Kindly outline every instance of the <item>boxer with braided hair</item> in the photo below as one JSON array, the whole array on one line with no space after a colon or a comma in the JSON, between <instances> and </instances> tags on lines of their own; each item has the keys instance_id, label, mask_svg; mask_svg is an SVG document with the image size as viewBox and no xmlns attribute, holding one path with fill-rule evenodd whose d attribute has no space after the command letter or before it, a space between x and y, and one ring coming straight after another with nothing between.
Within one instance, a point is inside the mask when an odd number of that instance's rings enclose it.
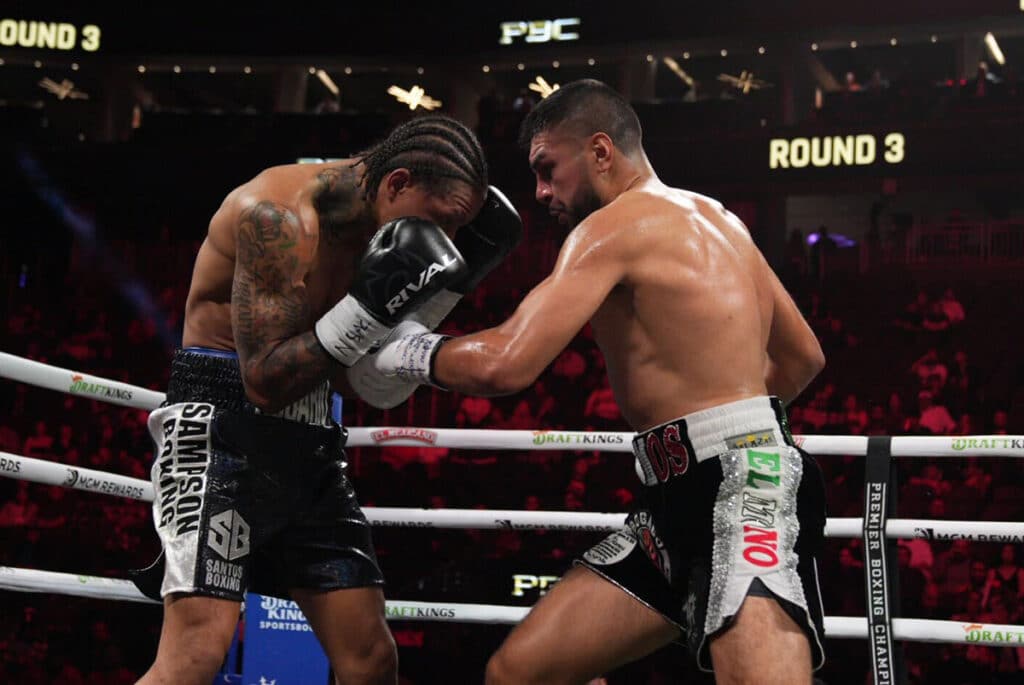
<instances>
[{"instance_id":1,"label":"boxer with braided hair","mask_svg":"<svg viewBox=\"0 0 1024 685\"><path fill-rule=\"evenodd\" d=\"M396 683L398 656L384 617L383 581L366 521L347 476L343 450L346 433L330 415L330 388L377 403L402 401L390 390L349 383L357 362L384 341L397 323L424 308L432 325L518 241L518 223L498 220L481 147L469 129L448 117L433 115L398 126L385 140L357 158L330 163L277 166L266 170L230 193L212 219L195 263L185 314L183 348L174 354L165 404L150 415L149 428L157 448L153 467L154 523L164 549L158 563L134 576L142 592L164 600L164 621L155 661L141 683L210 683L225 657L246 591L296 600L323 647L339 683Z\"/></svg>"}]
</instances>

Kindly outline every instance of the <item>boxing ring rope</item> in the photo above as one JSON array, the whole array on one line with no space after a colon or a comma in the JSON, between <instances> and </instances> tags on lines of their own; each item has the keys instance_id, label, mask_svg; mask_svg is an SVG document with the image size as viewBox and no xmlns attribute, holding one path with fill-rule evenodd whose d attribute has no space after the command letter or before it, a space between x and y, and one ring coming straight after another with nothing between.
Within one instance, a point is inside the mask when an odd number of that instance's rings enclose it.
<instances>
[{"instance_id":1,"label":"boxing ring rope","mask_svg":"<svg viewBox=\"0 0 1024 685\"><path fill-rule=\"evenodd\" d=\"M23 592L37 592L155 604L159 603L142 595L130 581L81 575L0 566L0 589ZM1024 642L1024 626L972 623L938 620L893 618L893 632L896 639L926 642L1008 646ZM387 600L385 612L388 620L399 620L493 624L517 624L528 613L529 607L441 602L427 602ZM837 639L862 639L869 636L866 618L850 617L824 617L825 635Z\"/></svg>"},{"instance_id":2,"label":"boxing ring rope","mask_svg":"<svg viewBox=\"0 0 1024 685\"><path fill-rule=\"evenodd\" d=\"M609 532L623 528L626 513L458 509L424 509L393 507L364 507L363 511L372 526L448 529L513 529L518 530L541 529L572 531ZM154 497L150 481L18 455L0 451L0 460L6 460L6 467L0 470L0 475L15 479L152 502ZM915 519L888 519L886 532L887 538L915 538L946 540L961 538L991 542L1024 543L1024 522L965 521ZM863 518L828 518L825 530L826 537L855 538L862 534Z\"/></svg>"},{"instance_id":3,"label":"boxing ring rope","mask_svg":"<svg viewBox=\"0 0 1024 685\"><path fill-rule=\"evenodd\" d=\"M548 431L386 427L349 427L348 447L383 445L494 450L595 450L631 453L632 432ZM30 360L0 351L0 376L10 379L72 395L140 409L154 410L165 398L164 394L144 388ZM985 456L1024 457L1024 435L992 435L988 436L893 436L891 449L893 457L948 457ZM862 436L802 435L795 438L802 448L817 456L865 456L869 438Z\"/></svg>"},{"instance_id":4,"label":"boxing ring rope","mask_svg":"<svg viewBox=\"0 0 1024 685\"><path fill-rule=\"evenodd\" d=\"M398 427L349 428L348 446L403 446L503 450L563 450L631 453L632 432L609 432L464 430ZM440 528L549 529L607 531L622 527L625 514L534 511L383 508L368 507L363 510L372 525ZM140 387L29 360L0 352L0 376L72 395L140 409L155 409L164 399L164 394ZM0 452L0 476L149 501L153 499L152 485L146 481L90 469ZM0 589L149 602L130 581L0 566ZM997 646L1024 645L1024 626L1000 625L921 619L891 618L892 639ZM890 457L956 457L983 456L1024 457L1024 436L897 436L887 439ZM959 539L1019 543L1024 541L1024 523L893 519L884 521L886 538ZM389 620L427 620L485 623L518 623L528 611L527 607L448 603L388 601L386 611ZM867 436L798 435L798 443L812 454L866 456L871 459ZM825 617L826 635L835 638L868 638L868 617ZM863 518L840 518L827 520L826 537L859 537L865 531Z\"/></svg>"},{"instance_id":5,"label":"boxing ring rope","mask_svg":"<svg viewBox=\"0 0 1024 685\"><path fill-rule=\"evenodd\" d=\"M126 383L103 378L23 358L8 353L0 352L0 376L13 380L71 395L139 409L152 410L159 406L166 396L162 393Z\"/></svg>"}]
</instances>

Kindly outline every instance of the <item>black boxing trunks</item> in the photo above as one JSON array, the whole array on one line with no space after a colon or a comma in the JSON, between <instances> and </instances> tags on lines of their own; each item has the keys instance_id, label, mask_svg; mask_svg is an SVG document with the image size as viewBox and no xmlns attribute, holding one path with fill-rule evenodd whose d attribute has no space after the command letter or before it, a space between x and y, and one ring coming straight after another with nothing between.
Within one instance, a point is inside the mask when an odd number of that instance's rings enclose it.
<instances>
[{"instance_id":1,"label":"black boxing trunks","mask_svg":"<svg viewBox=\"0 0 1024 685\"><path fill-rule=\"evenodd\" d=\"M711 671L710 640L730 627L746 596L772 596L808 637L815 671L824 664L824 627L816 564L824 539L825 514L823 477L814 459L797 448L789 435L783 406L777 398L759 397L723 405L685 416L638 434L633 442L638 474L645 485L636 507L627 518L626 527L589 549L576 563L593 570L679 627L701 670Z\"/></svg>"},{"instance_id":2,"label":"black boxing trunks","mask_svg":"<svg viewBox=\"0 0 1024 685\"><path fill-rule=\"evenodd\" d=\"M383 584L368 526L347 476L343 450L347 432L331 419L329 387L326 383L275 415L262 414L246 400L236 356L232 353L188 347L174 355L166 402L149 416L148 426L157 448L151 474L155 497L153 505L154 524L163 546L161 557L149 568L134 574L133 580L142 592L155 599L175 592L242 601L246 591L286 598L290 589L330 590Z\"/></svg>"}]
</instances>

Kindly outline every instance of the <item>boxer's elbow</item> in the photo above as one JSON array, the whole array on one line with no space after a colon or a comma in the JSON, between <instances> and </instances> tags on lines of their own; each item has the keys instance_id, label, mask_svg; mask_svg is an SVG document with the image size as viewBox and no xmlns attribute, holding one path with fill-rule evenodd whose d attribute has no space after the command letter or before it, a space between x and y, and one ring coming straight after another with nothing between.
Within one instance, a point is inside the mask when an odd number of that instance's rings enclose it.
<instances>
[{"instance_id":1,"label":"boxer's elbow","mask_svg":"<svg viewBox=\"0 0 1024 685\"><path fill-rule=\"evenodd\" d=\"M812 379L818 375L825 367L826 363L826 358L818 340L815 337L805 353L805 368Z\"/></svg>"},{"instance_id":2,"label":"boxer's elbow","mask_svg":"<svg viewBox=\"0 0 1024 685\"><path fill-rule=\"evenodd\" d=\"M284 407L273 401L268 395L247 382L243 378L243 384L248 402L265 414L271 414L276 412Z\"/></svg>"},{"instance_id":3,"label":"boxer's elbow","mask_svg":"<svg viewBox=\"0 0 1024 685\"><path fill-rule=\"evenodd\" d=\"M521 357L512 350L493 350L490 354L485 355L478 369L478 382L482 391L488 395L510 395L521 391L532 385L539 373L532 370L529 366Z\"/></svg>"},{"instance_id":4,"label":"boxer's elbow","mask_svg":"<svg viewBox=\"0 0 1024 685\"><path fill-rule=\"evenodd\" d=\"M262 413L268 414L275 413L284 407L280 402L275 400L275 394L271 390L268 383L258 374L249 371L243 366L241 377L247 400Z\"/></svg>"},{"instance_id":5,"label":"boxer's elbow","mask_svg":"<svg viewBox=\"0 0 1024 685\"><path fill-rule=\"evenodd\" d=\"M513 394L524 390L530 386L535 378L499 363L494 368L488 369L482 379L482 385L486 388L487 394L496 396Z\"/></svg>"}]
</instances>

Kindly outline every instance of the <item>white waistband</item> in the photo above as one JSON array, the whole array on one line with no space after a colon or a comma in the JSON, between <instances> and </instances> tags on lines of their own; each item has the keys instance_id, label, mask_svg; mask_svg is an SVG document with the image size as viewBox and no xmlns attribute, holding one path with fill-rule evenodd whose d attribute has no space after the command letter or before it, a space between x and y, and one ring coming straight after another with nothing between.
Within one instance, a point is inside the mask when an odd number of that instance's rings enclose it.
<instances>
[{"instance_id":1,"label":"white waistband","mask_svg":"<svg viewBox=\"0 0 1024 685\"><path fill-rule=\"evenodd\" d=\"M659 434L672 424L677 424L691 444L694 453L690 456L698 462L717 456L731 450L785 445L785 438L770 397L761 396L728 403L690 414L654 427L637 435L633 442L634 453L641 462L648 461L646 442L649 434Z\"/></svg>"}]
</instances>

